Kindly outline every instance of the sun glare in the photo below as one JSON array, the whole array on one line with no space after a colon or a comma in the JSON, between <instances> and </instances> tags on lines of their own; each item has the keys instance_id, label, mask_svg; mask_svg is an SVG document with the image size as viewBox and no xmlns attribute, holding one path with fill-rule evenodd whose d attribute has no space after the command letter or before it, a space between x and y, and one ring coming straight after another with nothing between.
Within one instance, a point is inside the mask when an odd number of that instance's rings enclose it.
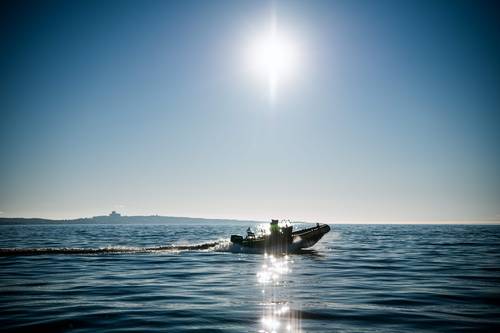
<instances>
[{"instance_id":1,"label":"sun glare","mask_svg":"<svg viewBox=\"0 0 500 333\"><path fill-rule=\"evenodd\" d=\"M275 18L273 20L269 30L255 37L250 44L247 54L247 62L250 69L259 79L267 83L269 91L269 97L272 102L276 99L278 86L292 79L296 73L298 68L299 49L297 43L286 33L278 29Z\"/></svg>"}]
</instances>

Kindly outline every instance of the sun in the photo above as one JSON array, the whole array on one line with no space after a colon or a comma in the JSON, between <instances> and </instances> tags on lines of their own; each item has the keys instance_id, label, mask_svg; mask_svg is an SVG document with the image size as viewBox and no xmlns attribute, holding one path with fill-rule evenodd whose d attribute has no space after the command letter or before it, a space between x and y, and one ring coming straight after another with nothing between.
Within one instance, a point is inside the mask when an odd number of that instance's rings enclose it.
<instances>
[{"instance_id":1,"label":"sun","mask_svg":"<svg viewBox=\"0 0 500 333\"><path fill-rule=\"evenodd\" d=\"M247 64L253 74L259 79L267 83L269 91L270 100L274 101L276 98L278 86L282 85L294 78L297 72L299 63L299 48L297 43L289 34L277 28L276 20L273 20L269 30L254 37L249 44L246 56L247 58Z\"/></svg>"}]
</instances>

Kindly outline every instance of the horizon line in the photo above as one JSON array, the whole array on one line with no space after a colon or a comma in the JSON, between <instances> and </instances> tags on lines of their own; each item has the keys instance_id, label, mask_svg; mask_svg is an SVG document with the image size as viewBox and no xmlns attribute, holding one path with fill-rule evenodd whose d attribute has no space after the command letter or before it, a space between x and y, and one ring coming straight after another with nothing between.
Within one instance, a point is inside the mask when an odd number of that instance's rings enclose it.
<instances>
[{"instance_id":1,"label":"horizon line","mask_svg":"<svg viewBox=\"0 0 500 333\"><path fill-rule=\"evenodd\" d=\"M474 224L476 225L481 224L485 225L490 224L500 224L500 220L386 220L337 220L330 222L324 222L324 219L320 219L312 221L296 220L284 219L296 223L317 223L317 222L329 224L416 224L431 224L454 225L465 225ZM177 218L193 219L214 220L248 221L251 222L268 222L268 220L241 218L215 217L184 216L172 215L148 214L150 215L124 215L120 214L119 217L129 218L134 217L154 217ZM108 215L97 215L89 217L63 218L36 217L0 216L0 219L37 219L57 221L67 221L83 219L91 219L99 217L110 217L109 213Z\"/></svg>"}]
</instances>

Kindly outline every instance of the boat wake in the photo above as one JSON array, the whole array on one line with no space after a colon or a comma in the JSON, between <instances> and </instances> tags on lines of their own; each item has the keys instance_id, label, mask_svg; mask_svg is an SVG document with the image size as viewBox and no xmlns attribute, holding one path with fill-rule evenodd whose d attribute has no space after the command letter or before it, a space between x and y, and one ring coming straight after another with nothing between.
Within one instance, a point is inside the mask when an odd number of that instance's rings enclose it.
<instances>
[{"instance_id":1,"label":"boat wake","mask_svg":"<svg viewBox=\"0 0 500 333\"><path fill-rule=\"evenodd\" d=\"M75 248L65 247L57 248L53 247L47 248L0 248L0 257L17 256L49 255L83 255L106 254L125 254L148 253L176 252L183 251L197 251L214 249L222 242L216 241L207 243L190 245L172 245L152 247L136 247L116 246L112 246L96 248Z\"/></svg>"},{"instance_id":2,"label":"boat wake","mask_svg":"<svg viewBox=\"0 0 500 333\"><path fill-rule=\"evenodd\" d=\"M207 243L187 245L168 245L153 247L139 247L117 246L110 246L95 248L52 247L42 248L0 248L0 257L21 256L54 255L83 255L116 254L132 254L163 253L187 251L209 251L218 252L241 253L259 254L264 253L263 249L254 249L241 246L232 243L227 239Z\"/></svg>"}]
</instances>

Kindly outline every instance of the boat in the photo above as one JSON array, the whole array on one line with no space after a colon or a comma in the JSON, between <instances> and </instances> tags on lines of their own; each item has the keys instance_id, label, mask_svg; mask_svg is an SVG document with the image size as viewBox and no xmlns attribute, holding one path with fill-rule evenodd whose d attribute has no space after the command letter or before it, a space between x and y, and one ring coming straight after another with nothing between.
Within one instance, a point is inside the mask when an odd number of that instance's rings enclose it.
<instances>
[{"instance_id":1,"label":"boat","mask_svg":"<svg viewBox=\"0 0 500 333\"><path fill-rule=\"evenodd\" d=\"M292 253L309 248L316 244L324 235L330 231L329 225L317 223L315 226L309 228L293 231L291 226L286 226L279 229L277 220L272 220L271 225L271 233L257 236L249 229L247 231L247 236L245 237L238 235L231 235L230 241L234 244L246 248L267 253Z\"/></svg>"}]
</instances>

